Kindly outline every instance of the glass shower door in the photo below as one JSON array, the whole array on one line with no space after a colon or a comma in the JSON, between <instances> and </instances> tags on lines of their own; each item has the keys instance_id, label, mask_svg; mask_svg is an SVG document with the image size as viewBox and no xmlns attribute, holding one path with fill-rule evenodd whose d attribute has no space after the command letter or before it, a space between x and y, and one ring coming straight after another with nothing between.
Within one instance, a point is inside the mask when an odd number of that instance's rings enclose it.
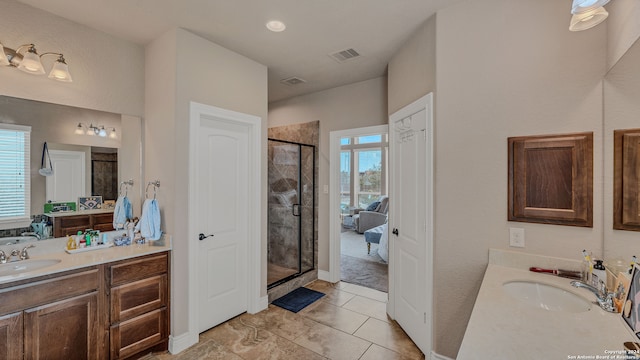
<instances>
[{"instance_id":1,"label":"glass shower door","mask_svg":"<svg viewBox=\"0 0 640 360\"><path fill-rule=\"evenodd\" d=\"M314 268L314 162L315 148L311 146L269 139L268 148L268 181L269 185L268 216L268 256L267 285L271 287Z\"/></svg>"}]
</instances>

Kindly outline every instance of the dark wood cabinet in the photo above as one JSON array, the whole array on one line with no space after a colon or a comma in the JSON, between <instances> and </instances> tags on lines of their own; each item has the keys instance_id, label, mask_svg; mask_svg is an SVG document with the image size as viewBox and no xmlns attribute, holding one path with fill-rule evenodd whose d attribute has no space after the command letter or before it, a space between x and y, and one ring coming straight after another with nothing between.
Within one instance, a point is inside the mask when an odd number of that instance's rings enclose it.
<instances>
[{"instance_id":1,"label":"dark wood cabinet","mask_svg":"<svg viewBox=\"0 0 640 360\"><path fill-rule=\"evenodd\" d=\"M166 350L168 346L168 334L169 326L168 307L169 301L168 292L169 286L168 282L169 260L167 252L114 263L109 266L108 272L110 283L110 343L112 359L121 359L136 355L142 351L155 350Z\"/></svg>"},{"instance_id":2,"label":"dark wood cabinet","mask_svg":"<svg viewBox=\"0 0 640 360\"><path fill-rule=\"evenodd\" d=\"M0 285L0 359L115 359L136 358L152 351L166 351L168 347L169 325L169 251L105 264Z\"/></svg>"},{"instance_id":3,"label":"dark wood cabinet","mask_svg":"<svg viewBox=\"0 0 640 360\"><path fill-rule=\"evenodd\" d=\"M0 359L19 359L23 358L23 312L18 312L2 316L0 316Z\"/></svg>"},{"instance_id":4,"label":"dark wood cabinet","mask_svg":"<svg viewBox=\"0 0 640 360\"><path fill-rule=\"evenodd\" d=\"M514 137L508 139L508 156L509 160L508 179L508 221L514 221L592 227L593 223L593 133L577 133L558 135Z\"/></svg>"},{"instance_id":5,"label":"dark wood cabinet","mask_svg":"<svg viewBox=\"0 0 640 360\"><path fill-rule=\"evenodd\" d=\"M79 231L83 231L87 229L91 229L103 231L113 231L113 213L102 213L98 214L73 215L53 217L53 237L64 237L70 235L75 235Z\"/></svg>"},{"instance_id":6,"label":"dark wood cabinet","mask_svg":"<svg viewBox=\"0 0 640 360\"><path fill-rule=\"evenodd\" d=\"M63 300L24 311L24 354L26 359L66 359L70 360L95 359L103 358L99 355L99 340L98 335L99 325L97 321L98 312L97 307L98 291Z\"/></svg>"},{"instance_id":7,"label":"dark wood cabinet","mask_svg":"<svg viewBox=\"0 0 640 360\"><path fill-rule=\"evenodd\" d=\"M613 229L624 230L640 231L640 174L637 169L640 169L640 129L614 130L614 188Z\"/></svg>"}]
</instances>

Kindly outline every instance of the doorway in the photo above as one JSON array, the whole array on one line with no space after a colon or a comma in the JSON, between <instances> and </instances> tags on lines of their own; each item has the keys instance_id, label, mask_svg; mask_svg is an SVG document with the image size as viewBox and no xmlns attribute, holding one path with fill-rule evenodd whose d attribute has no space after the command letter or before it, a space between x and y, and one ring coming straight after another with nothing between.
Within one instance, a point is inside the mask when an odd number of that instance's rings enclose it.
<instances>
[{"instance_id":1,"label":"doorway","mask_svg":"<svg viewBox=\"0 0 640 360\"><path fill-rule=\"evenodd\" d=\"M314 269L315 259L314 239L315 219L315 146L270 138L268 142L268 182L269 186L268 209L267 270L267 284L270 289Z\"/></svg>"},{"instance_id":2,"label":"doorway","mask_svg":"<svg viewBox=\"0 0 640 360\"><path fill-rule=\"evenodd\" d=\"M388 263L379 254L381 237L386 231L383 226L386 222L388 199L385 200L387 194L388 142L388 125L384 125L330 132L330 212L332 221L330 223L330 258L329 281L333 282L342 281L382 291L388 293ZM386 242L381 245L386 250Z\"/></svg>"}]
</instances>

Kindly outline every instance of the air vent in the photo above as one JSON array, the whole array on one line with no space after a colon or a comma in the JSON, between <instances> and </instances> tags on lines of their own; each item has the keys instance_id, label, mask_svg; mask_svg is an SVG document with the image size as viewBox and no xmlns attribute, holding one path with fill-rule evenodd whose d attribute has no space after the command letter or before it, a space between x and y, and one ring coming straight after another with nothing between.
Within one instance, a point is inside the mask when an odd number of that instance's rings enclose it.
<instances>
[{"instance_id":1,"label":"air vent","mask_svg":"<svg viewBox=\"0 0 640 360\"><path fill-rule=\"evenodd\" d=\"M341 63L347 61L352 60L361 56L355 49L351 48L343 50L342 50L328 55L333 58L333 59Z\"/></svg>"},{"instance_id":2,"label":"air vent","mask_svg":"<svg viewBox=\"0 0 640 360\"><path fill-rule=\"evenodd\" d=\"M284 79L280 80L280 82L286 85L290 85L290 86L306 83L306 80L298 77L293 76L295 77L291 77Z\"/></svg>"}]
</instances>

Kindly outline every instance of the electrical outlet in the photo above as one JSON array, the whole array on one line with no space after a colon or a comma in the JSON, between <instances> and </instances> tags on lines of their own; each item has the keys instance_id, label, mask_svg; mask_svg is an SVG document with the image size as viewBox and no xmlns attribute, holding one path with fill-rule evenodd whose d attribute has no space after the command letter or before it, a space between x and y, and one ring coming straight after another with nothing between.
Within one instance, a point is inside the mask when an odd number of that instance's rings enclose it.
<instances>
[{"instance_id":1,"label":"electrical outlet","mask_svg":"<svg viewBox=\"0 0 640 360\"><path fill-rule=\"evenodd\" d=\"M513 247L517 247L524 248L525 246L525 233L523 228L509 228L509 234L510 246Z\"/></svg>"}]
</instances>

